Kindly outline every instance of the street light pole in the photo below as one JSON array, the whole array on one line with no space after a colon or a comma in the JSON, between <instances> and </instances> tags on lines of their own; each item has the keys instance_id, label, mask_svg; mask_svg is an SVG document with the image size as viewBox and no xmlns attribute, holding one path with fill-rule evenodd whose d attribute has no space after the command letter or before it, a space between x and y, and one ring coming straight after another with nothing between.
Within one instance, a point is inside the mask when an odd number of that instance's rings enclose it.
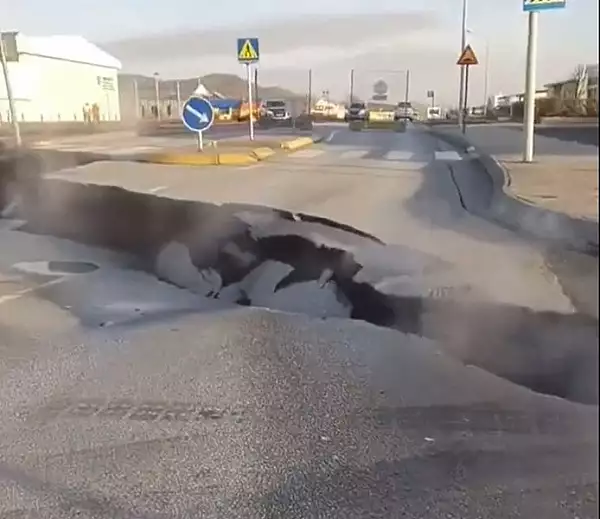
<instances>
[{"instance_id":1,"label":"street light pole","mask_svg":"<svg viewBox=\"0 0 600 519\"><path fill-rule=\"evenodd\" d=\"M156 112L156 116L157 120L161 120L160 99L159 79L159 75L157 71L154 74L155 97Z\"/></svg>"},{"instance_id":2,"label":"street light pole","mask_svg":"<svg viewBox=\"0 0 600 519\"><path fill-rule=\"evenodd\" d=\"M527 48L526 79L524 115L524 127L525 143L523 157L524 162L529 163L533 161L534 153L535 98L536 86L537 35L538 31L538 17L539 13L535 10L528 13L528 43Z\"/></svg>"},{"instance_id":3,"label":"street light pole","mask_svg":"<svg viewBox=\"0 0 600 519\"><path fill-rule=\"evenodd\" d=\"M462 128L462 120L464 116L464 110L463 101L464 97L465 77L465 66L461 66L460 69L459 100L459 124ZM461 39L461 46L460 53L462 54L466 46L467 34L467 6L468 0L463 0L462 5L462 16Z\"/></svg>"},{"instance_id":4,"label":"street light pole","mask_svg":"<svg viewBox=\"0 0 600 519\"><path fill-rule=\"evenodd\" d=\"M10 115L15 137L15 142L17 147L21 147L22 142L19 123L13 96L9 73L6 53L4 45L4 40L0 31L0 59L2 67L9 106Z\"/></svg>"},{"instance_id":5,"label":"street light pole","mask_svg":"<svg viewBox=\"0 0 600 519\"><path fill-rule=\"evenodd\" d=\"M490 51L489 42L486 38L485 51L485 63L484 68L485 66L484 75L484 111L487 116L488 99L489 83L489 67Z\"/></svg>"}]
</instances>

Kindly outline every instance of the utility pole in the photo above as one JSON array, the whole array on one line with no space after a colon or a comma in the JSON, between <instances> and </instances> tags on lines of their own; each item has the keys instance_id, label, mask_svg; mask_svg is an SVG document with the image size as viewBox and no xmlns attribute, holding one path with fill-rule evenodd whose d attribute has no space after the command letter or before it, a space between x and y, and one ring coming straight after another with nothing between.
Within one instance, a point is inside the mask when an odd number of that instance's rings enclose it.
<instances>
[{"instance_id":1,"label":"utility pole","mask_svg":"<svg viewBox=\"0 0 600 519\"><path fill-rule=\"evenodd\" d=\"M180 82L178 79L176 82L176 92L177 104L178 114L181 114L182 109L181 98Z\"/></svg>"},{"instance_id":2,"label":"utility pole","mask_svg":"<svg viewBox=\"0 0 600 519\"><path fill-rule=\"evenodd\" d=\"M257 65L254 71L254 98L256 103L260 102L259 101L259 95L258 76L258 67Z\"/></svg>"},{"instance_id":3,"label":"utility pole","mask_svg":"<svg viewBox=\"0 0 600 519\"><path fill-rule=\"evenodd\" d=\"M354 69L351 69L350 74L349 102L349 106L353 103L354 95Z\"/></svg>"},{"instance_id":4,"label":"utility pole","mask_svg":"<svg viewBox=\"0 0 600 519\"><path fill-rule=\"evenodd\" d=\"M484 78L484 106L485 114L487 115L489 83L489 79L490 63L489 64L490 56L490 51L489 42L490 41L486 40L485 53Z\"/></svg>"},{"instance_id":5,"label":"utility pole","mask_svg":"<svg viewBox=\"0 0 600 519\"><path fill-rule=\"evenodd\" d=\"M537 47L538 17L539 13L535 11L528 12L528 35L527 50L526 79L524 115L524 127L525 143L523 157L523 161L528 163L533 161L534 153L535 108L536 76Z\"/></svg>"},{"instance_id":6,"label":"utility pole","mask_svg":"<svg viewBox=\"0 0 600 519\"><path fill-rule=\"evenodd\" d=\"M458 118L459 124L462 128L463 123L464 113L465 108L463 105L464 94L465 76L465 66L461 66L460 69L459 100L459 111ZM463 0L462 5L462 16L461 39L461 47L460 52L462 56L462 54L466 46L467 42L467 4L468 0Z\"/></svg>"},{"instance_id":7,"label":"utility pole","mask_svg":"<svg viewBox=\"0 0 600 519\"><path fill-rule=\"evenodd\" d=\"M405 95L405 103L408 103L409 101L410 79L410 70L407 70L406 73Z\"/></svg>"},{"instance_id":8,"label":"utility pole","mask_svg":"<svg viewBox=\"0 0 600 519\"><path fill-rule=\"evenodd\" d=\"M309 69L308 74L308 103L307 112L309 116L312 112L312 69Z\"/></svg>"},{"instance_id":9,"label":"utility pole","mask_svg":"<svg viewBox=\"0 0 600 519\"><path fill-rule=\"evenodd\" d=\"M160 93L159 80L159 76L158 72L155 72L154 75L155 97L156 113L156 117L159 122L161 118L160 101Z\"/></svg>"},{"instance_id":10,"label":"utility pole","mask_svg":"<svg viewBox=\"0 0 600 519\"><path fill-rule=\"evenodd\" d=\"M136 79L134 79L133 82L134 104L135 102L135 115L136 121L140 119L140 103L139 94L138 83Z\"/></svg>"},{"instance_id":11,"label":"utility pole","mask_svg":"<svg viewBox=\"0 0 600 519\"><path fill-rule=\"evenodd\" d=\"M6 52L4 44L4 39L2 34L0 31L0 59L2 66L8 101L10 114L15 137L15 143L18 148L22 145L22 141L18 119L18 116L15 105L12 90Z\"/></svg>"}]
</instances>

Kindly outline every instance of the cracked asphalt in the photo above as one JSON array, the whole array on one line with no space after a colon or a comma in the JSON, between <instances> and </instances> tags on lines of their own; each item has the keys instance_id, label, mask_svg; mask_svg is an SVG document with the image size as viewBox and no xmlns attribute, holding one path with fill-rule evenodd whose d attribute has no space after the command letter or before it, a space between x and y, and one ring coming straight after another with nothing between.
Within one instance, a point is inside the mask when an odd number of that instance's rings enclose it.
<instances>
[{"instance_id":1,"label":"cracked asphalt","mask_svg":"<svg viewBox=\"0 0 600 519\"><path fill-rule=\"evenodd\" d=\"M79 518L465 518L543 517L548 519L597 518L598 474L598 407L537 393L464 362L445 346L445 337L430 338L341 318L324 319L255 307L232 307L206 301L139 270L132 256L54 237L20 232L10 220L0 220L0 455L0 517ZM405 133L355 132L332 126L324 143L277 161L244 168L182 168L112 162L96 163L47 175L76 182L115 185L156 196L264 205L331 218L377 236L388 245L374 261L391 267L378 288L391 294L434 289L442 295L469 284L486 305L530 308L533 317L550 311L577 319L578 301L571 293L585 293L585 282L567 291L560 269L549 264L547 248L466 212L464 197L486 197L486 181L468 160L415 127ZM493 360L511 357L515 352L510 333L505 342L495 340L507 322L488 327L475 305L470 319L436 321L456 347L467 343ZM597 345L597 321L580 328L533 330L530 343L549 345L539 364L590 339ZM30 275L22 265L51 260L91 262L100 267L92 272ZM525 336L516 350L525 357L532 353ZM415 288L414 277L432 286ZM569 277L579 271L569 263Z\"/></svg>"}]
</instances>

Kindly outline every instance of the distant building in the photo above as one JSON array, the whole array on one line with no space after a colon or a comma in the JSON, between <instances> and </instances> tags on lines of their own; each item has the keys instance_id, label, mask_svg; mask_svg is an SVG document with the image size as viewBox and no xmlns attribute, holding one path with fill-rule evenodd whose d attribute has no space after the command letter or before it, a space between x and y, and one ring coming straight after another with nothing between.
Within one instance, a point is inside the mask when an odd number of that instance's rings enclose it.
<instances>
[{"instance_id":1,"label":"distant building","mask_svg":"<svg viewBox=\"0 0 600 519\"><path fill-rule=\"evenodd\" d=\"M507 108L511 107L514 103L524 102L525 97L525 93L519 93L515 94L506 94L508 95L501 94L493 96L491 100L492 108L497 109ZM549 90L547 88L544 88L536 90L535 97L537 99L542 99L547 98L549 94Z\"/></svg>"},{"instance_id":2,"label":"distant building","mask_svg":"<svg viewBox=\"0 0 600 519\"><path fill-rule=\"evenodd\" d=\"M3 38L7 52L8 67L17 117L23 122L84 121L84 111L93 112L100 121L120 121L120 112L117 74L122 64L115 58L80 36L62 36L32 37L17 33L4 33ZM0 83L0 122L10 121L8 97L3 79Z\"/></svg>"},{"instance_id":3,"label":"distant building","mask_svg":"<svg viewBox=\"0 0 600 519\"><path fill-rule=\"evenodd\" d=\"M548 88L550 97L566 100L577 98L578 83L578 79L574 77L568 79L547 84L546 87ZM598 98L598 64L587 66L588 82L586 96L589 99Z\"/></svg>"}]
</instances>

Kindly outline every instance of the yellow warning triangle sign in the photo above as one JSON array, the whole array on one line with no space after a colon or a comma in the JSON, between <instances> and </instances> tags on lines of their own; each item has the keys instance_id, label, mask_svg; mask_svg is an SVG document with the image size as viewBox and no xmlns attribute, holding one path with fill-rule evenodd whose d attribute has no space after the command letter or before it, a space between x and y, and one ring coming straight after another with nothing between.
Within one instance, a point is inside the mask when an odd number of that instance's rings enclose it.
<instances>
[{"instance_id":1,"label":"yellow warning triangle sign","mask_svg":"<svg viewBox=\"0 0 600 519\"><path fill-rule=\"evenodd\" d=\"M258 54L256 50L253 46L251 40L246 40L241 49L238 55L238 59L241 61L253 61L258 60Z\"/></svg>"},{"instance_id":2,"label":"yellow warning triangle sign","mask_svg":"<svg viewBox=\"0 0 600 519\"><path fill-rule=\"evenodd\" d=\"M457 64L462 66L467 65L478 65L479 62L471 46L467 45L468 46L464 49L457 62Z\"/></svg>"}]
</instances>

